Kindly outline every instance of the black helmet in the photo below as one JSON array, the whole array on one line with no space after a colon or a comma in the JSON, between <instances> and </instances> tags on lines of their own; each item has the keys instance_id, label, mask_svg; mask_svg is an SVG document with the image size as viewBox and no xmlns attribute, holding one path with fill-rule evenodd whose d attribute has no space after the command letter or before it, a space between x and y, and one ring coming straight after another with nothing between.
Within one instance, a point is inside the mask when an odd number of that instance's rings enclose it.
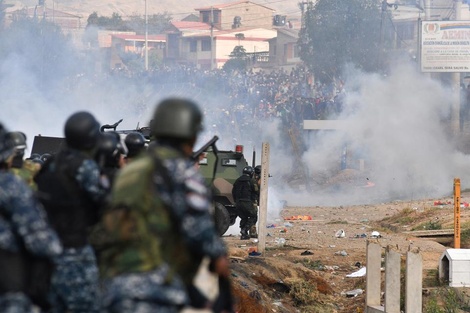
<instances>
[{"instance_id":1,"label":"black helmet","mask_svg":"<svg viewBox=\"0 0 470 313\"><path fill-rule=\"evenodd\" d=\"M15 146L16 151L16 155L24 155L24 151L26 148L26 136L24 133L20 132L9 132L8 134L7 132L7 137L12 141Z\"/></svg>"},{"instance_id":2,"label":"black helmet","mask_svg":"<svg viewBox=\"0 0 470 313\"><path fill-rule=\"evenodd\" d=\"M117 167L119 164L120 151L119 150L119 141L115 135L111 132L105 132L100 135L97 146L95 157L96 160L101 167Z\"/></svg>"},{"instance_id":3,"label":"black helmet","mask_svg":"<svg viewBox=\"0 0 470 313\"><path fill-rule=\"evenodd\" d=\"M41 155L37 153L32 153L30 156L31 161L32 160L39 159L41 158Z\"/></svg>"},{"instance_id":4,"label":"black helmet","mask_svg":"<svg viewBox=\"0 0 470 313\"><path fill-rule=\"evenodd\" d=\"M184 139L190 139L196 136L202 129L202 113L197 105L190 100L178 98L170 98L162 101L156 108L153 119L151 122L151 132L155 137L160 138L164 137Z\"/></svg>"},{"instance_id":5,"label":"black helmet","mask_svg":"<svg viewBox=\"0 0 470 313\"><path fill-rule=\"evenodd\" d=\"M44 162L45 164L46 162L46 161L52 157L52 155L48 153L45 153L40 156L40 160Z\"/></svg>"},{"instance_id":6,"label":"black helmet","mask_svg":"<svg viewBox=\"0 0 470 313\"><path fill-rule=\"evenodd\" d=\"M0 124L0 163L4 163L10 156L12 156L15 151L15 145L11 137L7 136L7 131L1 123Z\"/></svg>"},{"instance_id":7,"label":"black helmet","mask_svg":"<svg viewBox=\"0 0 470 313\"><path fill-rule=\"evenodd\" d=\"M145 137L139 132L133 132L126 135L125 140L126 141L124 141L128 151L127 153L127 157L134 157L144 150L145 146Z\"/></svg>"},{"instance_id":8,"label":"black helmet","mask_svg":"<svg viewBox=\"0 0 470 313\"><path fill-rule=\"evenodd\" d=\"M257 175L261 174L261 169L262 171L261 165L257 165L256 167L255 165L254 171Z\"/></svg>"},{"instance_id":9,"label":"black helmet","mask_svg":"<svg viewBox=\"0 0 470 313\"><path fill-rule=\"evenodd\" d=\"M251 178L253 175L254 171L253 167L249 166L245 166L247 167L244 167L243 172L243 174L246 174L250 176Z\"/></svg>"},{"instance_id":10,"label":"black helmet","mask_svg":"<svg viewBox=\"0 0 470 313\"><path fill-rule=\"evenodd\" d=\"M83 111L75 113L68 118L65 124L64 130L66 142L68 146L80 150L89 150L93 148L96 144L100 134L100 126L98 122L93 115L88 112Z\"/></svg>"}]
</instances>

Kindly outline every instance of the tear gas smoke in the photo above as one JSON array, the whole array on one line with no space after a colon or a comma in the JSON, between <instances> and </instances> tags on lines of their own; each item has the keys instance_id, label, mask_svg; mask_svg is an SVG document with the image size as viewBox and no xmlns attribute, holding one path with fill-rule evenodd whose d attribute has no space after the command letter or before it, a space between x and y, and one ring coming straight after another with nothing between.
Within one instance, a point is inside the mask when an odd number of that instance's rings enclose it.
<instances>
[{"instance_id":1,"label":"tear gas smoke","mask_svg":"<svg viewBox=\"0 0 470 313\"><path fill-rule=\"evenodd\" d=\"M446 126L449 116L451 92L439 83L418 73L412 65L398 64L388 77L351 71L345 78L346 90L343 115L339 119L350 122L348 131L330 131L304 132L298 139L298 147L305 146L305 151L293 152L293 142L279 119L260 121L256 127L238 119L233 111L234 98L222 90L207 91L190 81L179 82L168 77L167 81L156 84L152 81L95 71L100 61L92 51L78 52L64 40L45 45L33 32L16 32L11 30L2 34L3 49L0 54L0 84L2 116L1 120L11 130L19 130L27 133L29 148L35 135L63 137L63 124L68 116L77 110L88 110L103 124L111 124L123 118L118 129L134 129L137 125L146 126L151 118L155 103L168 96L190 97L202 106L205 113L205 130L198 143L200 146L214 135L219 135L218 149L233 150L236 143L244 145L247 159L251 163L250 147L256 147L258 165L262 142L270 142L270 216L278 216L284 199L290 205L337 205L425 197L437 197L451 192L453 177L461 177L463 189L470 178L469 158L458 151L447 135ZM332 180L340 171L341 154L345 146L355 158L364 160L365 170L356 175L355 184L335 184ZM308 191L294 176L302 177L302 173L309 177L312 191ZM364 188L367 179L376 185L372 188Z\"/></svg>"}]
</instances>

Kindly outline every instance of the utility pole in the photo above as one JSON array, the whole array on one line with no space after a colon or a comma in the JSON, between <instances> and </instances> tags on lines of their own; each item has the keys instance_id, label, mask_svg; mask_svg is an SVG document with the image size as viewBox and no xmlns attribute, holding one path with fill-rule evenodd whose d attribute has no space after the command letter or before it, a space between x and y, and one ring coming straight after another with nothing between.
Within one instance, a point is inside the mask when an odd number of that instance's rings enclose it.
<instances>
[{"instance_id":1,"label":"utility pole","mask_svg":"<svg viewBox=\"0 0 470 313\"><path fill-rule=\"evenodd\" d=\"M213 15L213 7L211 7L210 26L211 26L210 31L210 42L211 46L210 55L210 69L213 70L214 68L214 60L213 62L214 56L214 49L213 30L214 26Z\"/></svg>"},{"instance_id":2,"label":"utility pole","mask_svg":"<svg viewBox=\"0 0 470 313\"><path fill-rule=\"evenodd\" d=\"M144 50L145 56L145 70L148 71L148 33L148 23L147 4L147 0L145 0L145 52Z\"/></svg>"}]
</instances>

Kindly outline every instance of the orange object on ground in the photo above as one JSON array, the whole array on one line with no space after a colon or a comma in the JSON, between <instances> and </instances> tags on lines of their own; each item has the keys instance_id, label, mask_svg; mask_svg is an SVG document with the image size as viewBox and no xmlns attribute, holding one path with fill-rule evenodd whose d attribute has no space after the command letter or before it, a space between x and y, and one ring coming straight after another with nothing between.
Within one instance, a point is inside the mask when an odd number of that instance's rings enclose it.
<instances>
[{"instance_id":1,"label":"orange object on ground","mask_svg":"<svg viewBox=\"0 0 470 313\"><path fill-rule=\"evenodd\" d=\"M293 216L284 218L284 220L312 220L312 217L308 215L296 215L298 216Z\"/></svg>"}]
</instances>

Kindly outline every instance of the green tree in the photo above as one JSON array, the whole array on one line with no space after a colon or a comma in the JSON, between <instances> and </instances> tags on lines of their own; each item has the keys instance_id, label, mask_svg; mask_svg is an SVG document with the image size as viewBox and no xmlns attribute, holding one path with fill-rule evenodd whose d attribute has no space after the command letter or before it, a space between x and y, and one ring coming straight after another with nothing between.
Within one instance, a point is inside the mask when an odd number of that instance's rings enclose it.
<instances>
[{"instance_id":1,"label":"green tree","mask_svg":"<svg viewBox=\"0 0 470 313\"><path fill-rule=\"evenodd\" d=\"M169 13L165 12L163 13L154 14L148 16L148 34L160 34L169 27L172 17ZM128 28L132 30L141 35L145 33L145 17L138 15L133 15L126 21Z\"/></svg>"},{"instance_id":2,"label":"green tree","mask_svg":"<svg viewBox=\"0 0 470 313\"><path fill-rule=\"evenodd\" d=\"M242 46L238 45L240 46L235 46L233 50L229 55L230 59L224 64L223 69L224 70L228 72L236 71L237 70L241 71L246 69L247 64L246 57L247 59L246 49Z\"/></svg>"},{"instance_id":3,"label":"green tree","mask_svg":"<svg viewBox=\"0 0 470 313\"><path fill-rule=\"evenodd\" d=\"M365 71L378 71L384 67L381 48L384 47L383 26L384 19L388 19L387 12L381 12L381 2L377 0L355 0L341 1L319 0L314 4L310 2L301 8L303 12L303 26L300 31L299 36L300 57L320 81L328 82L339 76L347 64L351 64Z\"/></svg>"},{"instance_id":4,"label":"green tree","mask_svg":"<svg viewBox=\"0 0 470 313\"><path fill-rule=\"evenodd\" d=\"M92 28L93 26L97 28L102 29L120 31L126 31L130 30L125 22L122 18L117 12L113 13L111 17L99 16L96 12L92 12L87 19L87 28Z\"/></svg>"}]
</instances>

